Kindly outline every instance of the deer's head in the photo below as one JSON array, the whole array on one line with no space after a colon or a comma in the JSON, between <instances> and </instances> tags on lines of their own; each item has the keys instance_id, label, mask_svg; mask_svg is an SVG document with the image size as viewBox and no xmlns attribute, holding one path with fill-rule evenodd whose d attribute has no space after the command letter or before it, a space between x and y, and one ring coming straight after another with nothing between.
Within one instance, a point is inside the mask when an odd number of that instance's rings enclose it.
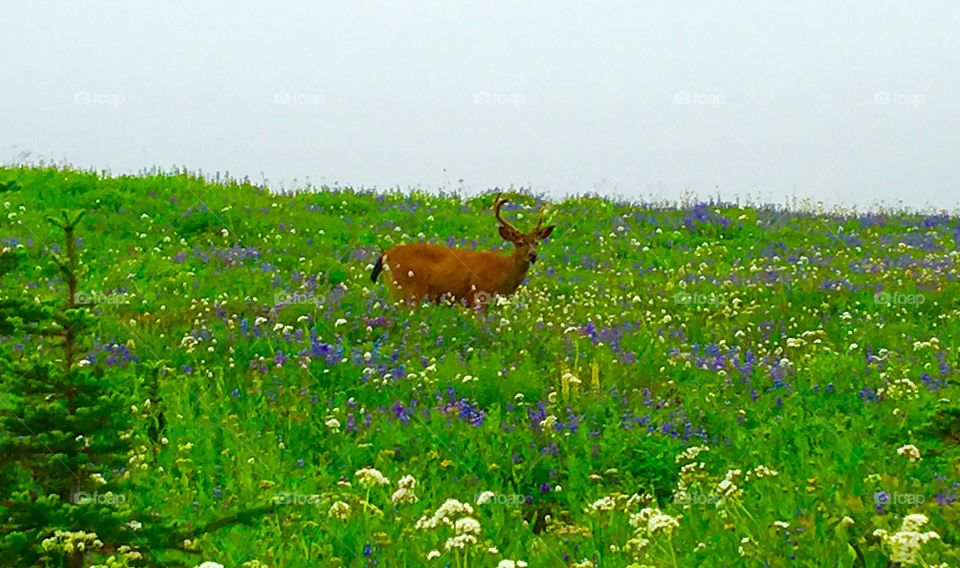
<instances>
[{"instance_id":1,"label":"deer's head","mask_svg":"<svg viewBox=\"0 0 960 568\"><path fill-rule=\"evenodd\" d=\"M537 246L550 235L555 227L554 225L543 227L543 209L540 210L537 224L530 232L524 233L503 218L501 214L501 207L509 201L498 194L495 199L494 206L495 216L499 224L499 232L502 238L514 244L515 248L514 255L524 262L535 263L537 259Z\"/></svg>"}]
</instances>

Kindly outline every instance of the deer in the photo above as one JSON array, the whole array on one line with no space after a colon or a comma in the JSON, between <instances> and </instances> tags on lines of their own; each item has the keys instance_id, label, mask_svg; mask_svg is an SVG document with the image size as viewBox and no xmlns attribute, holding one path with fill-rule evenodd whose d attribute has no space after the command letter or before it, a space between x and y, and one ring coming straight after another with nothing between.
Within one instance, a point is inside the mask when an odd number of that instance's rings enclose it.
<instances>
[{"instance_id":1,"label":"deer","mask_svg":"<svg viewBox=\"0 0 960 568\"><path fill-rule=\"evenodd\" d=\"M513 244L513 251L507 255L496 251L472 251L425 243L399 245L389 248L378 257L371 274L371 281L376 283L381 272L387 272L393 297L411 304L427 302L438 303L451 300L474 308L487 304L497 295L507 296L515 292L525 277L531 265L537 261L537 246L553 232L555 225L543 227L543 208L540 209L537 225L526 234L502 217L501 208L509 201L498 193L495 198L493 209L500 237Z\"/></svg>"}]
</instances>

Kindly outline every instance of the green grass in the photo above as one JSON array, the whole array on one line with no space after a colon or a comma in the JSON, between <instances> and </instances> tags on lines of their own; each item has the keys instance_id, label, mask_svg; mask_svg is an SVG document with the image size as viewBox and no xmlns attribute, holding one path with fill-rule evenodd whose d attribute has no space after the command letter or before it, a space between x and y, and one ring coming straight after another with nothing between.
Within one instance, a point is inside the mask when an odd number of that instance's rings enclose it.
<instances>
[{"instance_id":1,"label":"green grass","mask_svg":"<svg viewBox=\"0 0 960 568\"><path fill-rule=\"evenodd\" d=\"M126 502L194 524L265 503L278 505L260 524L219 530L191 543L202 555L165 554L163 562L193 566L203 559L238 566L496 566L503 559L523 560L531 566L886 566L894 551L874 531L898 532L906 514L923 513L938 536L920 548L917 562L960 564L960 463L957 374L960 357L959 219L900 211L817 213L724 204L655 207L588 196L547 203L547 220L558 225L517 295L477 313L455 306L397 307L368 275L380 249L418 240L483 249L502 248L490 208L493 196L375 193L333 187L280 196L253 184L180 173L116 177L52 168L0 168L0 247L23 247L31 260L17 276L25 294L45 299L62 298L62 284L44 262L59 236L43 219L64 209L89 212L81 229L84 291L99 317L96 345L87 345L93 366L164 364L159 402L137 392L131 403L141 431L162 411L166 421L165 443L140 448L132 475L139 489ZM476 518L482 532L462 549L444 548L453 526L418 527L450 498L471 506L447 519ZM504 213L523 229L531 223L539 197L523 193ZM392 502L402 476L414 477L416 502ZM376 467L391 483L364 488L355 472ZM678 520L673 530L648 525L646 508ZM12 351L39 343L35 338L3 338L3 349ZM897 453L908 443L919 449L919 462ZM678 457L695 445L710 447L692 459ZM475 501L486 490L497 495L482 505Z\"/></svg>"}]
</instances>

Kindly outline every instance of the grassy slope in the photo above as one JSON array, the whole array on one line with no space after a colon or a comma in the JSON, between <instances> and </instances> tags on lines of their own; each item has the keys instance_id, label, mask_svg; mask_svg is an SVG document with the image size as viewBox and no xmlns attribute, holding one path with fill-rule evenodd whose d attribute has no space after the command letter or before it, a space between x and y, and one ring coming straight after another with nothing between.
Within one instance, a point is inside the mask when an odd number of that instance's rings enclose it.
<instances>
[{"instance_id":1,"label":"grassy slope","mask_svg":"<svg viewBox=\"0 0 960 568\"><path fill-rule=\"evenodd\" d=\"M956 218L903 214L833 216L725 206L655 209L587 197L549 204L548 215L558 226L520 294L480 315L450 306L401 311L385 301L385 289L367 278L380 248L420 239L480 248L500 247L487 196L464 201L455 196L376 194L340 189L282 197L242 182L211 183L187 174L109 178L73 170L0 168L0 182L17 179L20 190L1 194L0 246L23 245L37 262L19 276L28 293L46 298L62 296L61 286L41 260L57 236L42 218L64 208L90 211L82 232L85 292L99 301L98 365L166 361L163 392L169 444L147 450L149 467L135 473L145 490L127 499L190 520L273 500L285 505L259 526L230 529L199 542L205 557L232 567L255 558L276 566L322 565L334 556L347 565L420 566L433 548L444 554L431 565L496 565L501 558L519 558L535 566L561 566L588 559L607 567L631 563L629 515L651 505L681 519L671 538L656 533L635 558L655 565L741 564L745 557L778 565L834 565L857 549L870 567L886 565L874 529L898 530L903 514L923 511L943 540L924 546L925 558L959 561L957 488L960 477L958 444L926 427L940 409L956 404L960 313ZM501 498L473 509L484 531L468 560L443 548L450 529L416 529L416 521L451 497L471 503L488 489ZM404 474L416 478L418 503L393 505L390 498ZM374 466L392 481L387 488L362 489L353 472ZM538 198L528 195L507 212L524 228ZM742 492L717 507L718 483L729 475ZM695 445L710 446L682 476L680 453ZM873 496L881 490L918 503L889 503L878 513ZM345 523L328 515L333 501L348 502L353 513ZM917 445L923 458L914 463L896 453L905 444ZM614 511L586 511L603 496L614 496ZM757 465L778 471L776 478L747 475ZM674 502L678 482L686 486L690 502ZM108 303L106 294L127 294L128 303ZM364 498L381 512L364 511Z\"/></svg>"}]
</instances>

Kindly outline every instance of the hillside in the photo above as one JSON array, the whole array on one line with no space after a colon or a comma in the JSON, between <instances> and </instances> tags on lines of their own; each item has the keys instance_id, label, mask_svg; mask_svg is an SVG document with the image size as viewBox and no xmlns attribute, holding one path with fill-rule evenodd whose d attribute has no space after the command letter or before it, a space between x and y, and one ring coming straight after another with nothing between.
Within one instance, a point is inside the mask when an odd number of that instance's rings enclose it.
<instances>
[{"instance_id":1,"label":"hillside","mask_svg":"<svg viewBox=\"0 0 960 568\"><path fill-rule=\"evenodd\" d=\"M587 196L551 203L529 193L515 194L503 212L522 229L531 225L540 204L556 228L518 293L475 312L460 306L397 307L368 275L381 250L394 244L421 241L478 249L503 248L490 208L493 198L324 188L279 196L253 184L178 173L116 177L54 168L0 168L0 246L7 255L19 250L27 259L5 284L40 302L63 299L63 281L46 263L63 238L45 219L64 210L88 212L77 233L83 270L78 298L98 321L83 364L140 376L160 365L160 390L152 397L119 377L115 388L129 398L136 436L145 437L162 411L162 436L131 456L129 505L196 524L250 506L276 504L260 521L209 533L189 546L201 554L167 550L147 557L173 566L215 561L227 566L512 566L505 559L540 566L707 566L716 565L885 566L905 550L894 537L910 513L928 518L920 530L938 533L915 551L927 563L960 564L960 401L957 384L960 356L960 219L908 212L816 213L718 203L657 207ZM5 357L32 352L57 356L51 342L35 335L2 337Z\"/></svg>"}]
</instances>

